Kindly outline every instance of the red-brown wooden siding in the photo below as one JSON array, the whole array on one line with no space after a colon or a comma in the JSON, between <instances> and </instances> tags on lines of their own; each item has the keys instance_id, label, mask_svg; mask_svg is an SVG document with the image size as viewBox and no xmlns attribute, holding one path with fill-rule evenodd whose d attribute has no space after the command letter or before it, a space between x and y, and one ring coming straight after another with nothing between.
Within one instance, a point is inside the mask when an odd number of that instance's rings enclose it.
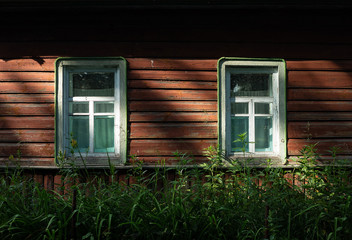
<instances>
[{"instance_id":1,"label":"red-brown wooden siding","mask_svg":"<svg viewBox=\"0 0 352 240\"><path fill-rule=\"evenodd\" d=\"M48 12L38 15L28 14L27 27L20 21L9 22L3 25L0 47L0 161L5 162L11 154L21 151L21 164L29 166L54 166L54 65L56 57L89 57L124 56L128 63L128 154L136 156L150 165L164 159L169 163L175 163L174 151L189 152L197 160L202 161L203 148L217 144L217 62L220 57L250 57L281 58L287 60L287 117L288 153L290 157L297 156L305 144L318 142L319 154L328 155L327 150L334 145L342 148L340 154L346 157L351 156L352 142L352 57L352 31L348 31L349 16L340 14L307 12L297 19L297 14L280 11L273 14L258 12L250 18L251 10L229 14L195 11L187 11L183 17L176 11L137 11L130 15L124 11L82 15L78 18L72 13L58 22L57 17L62 15L60 11L52 13ZM46 180L49 185L54 181L50 178ZM57 27L48 28L49 23Z\"/></svg>"},{"instance_id":2,"label":"red-brown wooden siding","mask_svg":"<svg viewBox=\"0 0 352 240\"><path fill-rule=\"evenodd\" d=\"M217 84L216 67L217 59L176 59L128 58L128 80L129 136L129 154L151 163L165 159L175 159L173 152L188 152L200 160L205 147L217 144ZM318 142L319 152L324 155L328 154L327 150L333 146L341 146L340 155L350 155L352 147L352 113L351 115L352 103L350 93L352 89L352 76L349 61L319 60L319 65L314 61L287 60L287 118L288 152L290 156L300 155L300 150L305 144ZM3 161L20 149L22 157L21 161L36 165L53 165L54 143L54 58L45 58L42 66L31 59L15 59L0 62L1 75L0 84L0 156Z\"/></svg>"}]
</instances>

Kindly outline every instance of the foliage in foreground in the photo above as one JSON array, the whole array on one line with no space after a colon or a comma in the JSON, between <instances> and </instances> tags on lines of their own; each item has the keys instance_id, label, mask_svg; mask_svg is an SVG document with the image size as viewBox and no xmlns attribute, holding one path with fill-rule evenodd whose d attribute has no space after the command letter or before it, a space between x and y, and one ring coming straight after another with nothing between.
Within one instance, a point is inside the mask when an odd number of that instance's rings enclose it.
<instances>
[{"instance_id":1,"label":"foliage in foreground","mask_svg":"<svg viewBox=\"0 0 352 240\"><path fill-rule=\"evenodd\" d=\"M137 164L129 173L137 183L128 185L115 179L120 173L113 167L101 176L74 168L62 169L62 180L66 185L53 191L47 191L30 179L24 177L21 170L5 171L0 179L0 239L7 239L225 239L352 239L352 218L350 174L347 168L329 166L317 168L314 163L315 157L314 147L303 148L302 166L298 169L290 170L271 168L269 161L267 167L261 170L252 168L234 161L227 161L222 157L218 149L211 148L206 151L210 161L199 168L189 169L180 165L173 169L161 168L149 173ZM297 184L291 183L294 175ZM179 155L183 163L186 158ZM175 178L170 180L173 173Z\"/></svg>"}]
</instances>

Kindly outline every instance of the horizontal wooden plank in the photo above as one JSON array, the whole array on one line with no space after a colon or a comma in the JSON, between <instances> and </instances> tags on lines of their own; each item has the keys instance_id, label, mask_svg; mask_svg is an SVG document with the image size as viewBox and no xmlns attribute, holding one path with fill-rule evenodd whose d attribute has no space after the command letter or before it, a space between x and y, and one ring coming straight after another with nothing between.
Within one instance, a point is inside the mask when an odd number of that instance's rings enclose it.
<instances>
[{"instance_id":1,"label":"horizontal wooden plank","mask_svg":"<svg viewBox=\"0 0 352 240\"><path fill-rule=\"evenodd\" d=\"M0 71L18 71L14 73L0 73L5 77L0 77L0 79L7 79L12 80L13 76L17 76L17 79L21 79L22 81L31 80L35 81L41 77L38 76L52 76L49 78L43 78L42 80L53 80L54 64L57 57L49 58L38 57L33 59L20 59L16 58L12 59L4 59L0 60ZM209 60L207 59L172 59L150 58L127 58L130 69L147 69L180 70L211 70L216 71L218 58ZM288 70L338 70L336 71L352 70L352 60L287 60L287 66ZM29 72L25 74L21 74L20 71L50 71L51 73L34 73ZM224 56L231 56L227 54Z\"/></svg>"},{"instance_id":2,"label":"horizontal wooden plank","mask_svg":"<svg viewBox=\"0 0 352 240\"><path fill-rule=\"evenodd\" d=\"M17 103L10 104L4 103L0 103L0 116L13 115L54 115L54 104L37 104Z\"/></svg>"},{"instance_id":3,"label":"horizontal wooden plank","mask_svg":"<svg viewBox=\"0 0 352 240\"><path fill-rule=\"evenodd\" d=\"M313 43L309 44L301 43L274 43L258 42L254 43L244 42L239 43L225 42L205 42L206 38L203 42L127 42L106 41L102 42L90 41L85 42L79 41L62 42L58 41L42 42L3 42L0 46L0 53L8 58L22 56L75 56L88 57L93 56L97 57L108 56L115 56L134 57L138 58L147 56L152 58L156 57L161 58L219 58L223 56L269 57L278 57L286 59L337 59L341 60L345 59L349 59L352 54L352 46L348 44L327 44ZM96 47L100 45L105 47Z\"/></svg>"},{"instance_id":4,"label":"horizontal wooden plank","mask_svg":"<svg viewBox=\"0 0 352 240\"><path fill-rule=\"evenodd\" d=\"M217 144L217 140L187 140L181 139L183 140L131 140L130 145L130 154L137 156L172 156L176 152L183 153L187 153L193 155L204 155L204 149L210 146L214 146Z\"/></svg>"},{"instance_id":5,"label":"horizontal wooden plank","mask_svg":"<svg viewBox=\"0 0 352 240\"><path fill-rule=\"evenodd\" d=\"M32 81L37 82L46 81L53 82L54 80L54 73L52 72L0 72L0 82L5 81ZM17 71L21 71L21 68L18 68Z\"/></svg>"},{"instance_id":6,"label":"horizontal wooden plank","mask_svg":"<svg viewBox=\"0 0 352 240\"><path fill-rule=\"evenodd\" d=\"M217 81L217 72L215 71L173 71L153 70L132 70L128 72L128 79L140 79L173 80L195 80L202 81L200 80L207 81Z\"/></svg>"},{"instance_id":7,"label":"horizontal wooden plank","mask_svg":"<svg viewBox=\"0 0 352 240\"><path fill-rule=\"evenodd\" d=\"M18 93L25 94L34 93L54 93L54 83L48 82L0 82L0 93Z\"/></svg>"},{"instance_id":8,"label":"horizontal wooden plank","mask_svg":"<svg viewBox=\"0 0 352 240\"><path fill-rule=\"evenodd\" d=\"M288 112L287 115L287 119L290 121L327 121L329 120L333 121L344 120L352 120L352 112Z\"/></svg>"},{"instance_id":9,"label":"horizontal wooden plank","mask_svg":"<svg viewBox=\"0 0 352 240\"><path fill-rule=\"evenodd\" d=\"M133 139L141 138L145 139L152 138L203 138L217 138L217 123L187 123L189 124L183 123L131 123L130 128L130 138Z\"/></svg>"},{"instance_id":10,"label":"horizontal wooden plank","mask_svg":"<svg viewBox=\"0 0 352 240\"><path fill-rule=\"evenodd\" d=\"M134 70L137 69L144 69L167 70L194 70L192 71L199 70L208 70L217 71L217 59L210 60L206 59L171 59L149 58L129 58L127 59L129 66L129 68Z\"/></svg>"},{"instance_id":11,"label":"horizontal wooden plank","mask_svg":"<svg viewBox=\"0 0 352 240\"><path fill-rule=\"evenodd\" d=\"M132 112L130 115L129 121L132 122L208 122L217 121L217 113L215 112Z\"/></svg>"},{"instance_id":12,"label":"horizontal wooden plank","mask_svg":"<svg viewBox=\"0 0 352 240\"><path fill-rule=\"evenodd\" d=\"M217 83L215 82L192 81L169 81L161 80L163 81L149 80L129 80L128 83L128 87L132 89L133 88L144 88L165 89L209 89L216 90L217 88Z\"/></svg>"},{"instance_id":13,"label":"horizontal wooden plank","mask_svg":"<svg viewBox=\"0 0 352 240\"><path fill-rule=\"evenodd\" d=\"M289 61L286 61L288 70L328 70L345 71L352 70L352 60L288 60Z\"/></svg>"},{"instance_id":14,"label":"horizontal wooden plank","mask_svg":"<svg viewBox=\"0 0 352 240\"><path fill-rule=\"evenodd\" d=\"M148 111L155 111L153 112L160 111L164 112L177 111L187 111L185 112L193 111L191 112L203 111L207 112L208 111L217 111L217 101L130 101L128 102L129 110L132 111L143 111L141 112Z\"/></svg>"},{"instance_id":15,"label":"horizontal wooden plank","mask_svg":"<svg viewBox=\"0 0 352 240\"><path fill-rule=\"evenodd\" d=\"M54 129L54 117L45 116L39 117L31 117L25 116L27 117L0 117L0 129Z\"/></svg>"},{"instance_id":16,"label":"horizontal wooden plank","mask_svg":"<svg viewBox=\"0 0 352 240\"><path fill-rule=\"evenodd\" d=\"M0 62L0 71L50 71L54 72L54 64L56 60L55 58L54 58L33 57L35 58L13 59L1 59ZM17 55L20 56L22 55Z\"/></svg>"},{"instance_id":17,"label":"horizontal wooden plank","mask_svg":"<svg viewBox=\"0 0 352 240\"><path fill-rule=\"evenodd\" d=\"M9 156L12 154L16 156L17 151L20 151L22 157L53 157L54 153L54 144L52 143L25 143L21 144L9 143L0 143L0 156L4 157Z\"/></svg>"},{"instance_id":18,"label":"horizontal wooden plank","mask_svg":"<svg viewBox=\"0 0 352 240\"><path fill-rule=\"evenodd\" d=\"M298 155L302 155L301 150L302 150L304 146L312 144L318 143L316 146L317 152L318 154L327 155L331 155L330 150L334 147L338 147L339 149L338 154L344 155L348 155L352 154L352 139L316 139L312 140L298 139L289 139L287 149L288 147L288 155L292 155L296 156Z\"/></svg>"},{"instance_id":19,"label":"horizontal wooden plank","mask_svg":"<svg viewBox=\"0 0 352 240\"><path fill-rule=\"evenodd\" d=\"M0 72L0 79L14 80L15 79L23 81L52 81L54 76L54 63L57 57L49 58L43 58L39 57L35 59L4 59L0 60L0 71L17 71L15 72ZM137 69L174 70L191 70L195 71L200 70L204 70L217 71L217 58L209 60L207 59L172 59L150 58L126 58L129 64L129 68L133 70ZM337 71L352 70L352 60L287 60L287 70L326 70L328 71L333 70ZM44 72L38 73L35 71L51 71L46 73Z\"/></svg>"},{"instance_id":20,"label":"horizontal wooden plank","mask_svg":"<svg viewBox=\"0 0 352 240\"><path fill-rule=\"evenodd\" d=\"M327 155L319 155L317 162L317 165L320 166L325 166L333 164L336 166L336 165L350 167L352 166L352 157L348 155L339 155L335 157L334 157ZM291 156L289 157L287 166L293 165L294 166L300 165L300 162L299 162L302 157L303 156ZM297 185L297 180L296 183Z\"/></svg>"},{"instance_id":21,"label":"horizontal wooden plank","mask_svg":"<svg viewBox=\"0 0 352 240\"><path fill-rule=\"evenodd\" d=\"M352 72L340 72L318 71L288 71L288 87L291 88L352 88Z\"/></svg>"},{"instance_id":22,"label":"horizontal wooden plank","mask_svg":"<svg viewBox=\"0 0 352 240\"><path fill-rule=\"evenodd\" d=\"M15 160L13 161L9 161L8 155L7 157L0 157L0 166L17 166L17 164L18 164L24 167L34 167L38 166L43 167L52 167L56 166L55 162L53 157L43 157L45 158L39 157L22 157L19 159L18 160L15 154Z\"/></svg>"},{"instance_id":23,"label":"horizontal wooden plank","mask_svg":"<svg viewBox=\"0 0 352 240\"><path fill-rule=\"evenodd\" d=\"M174 155L168 156L136 156L136 160L141 161L142 161L144 166L167 165L173 165L175 166L180 164L180 160L183 160L188 163L185 164L198 164L203 163L208 161L208 159L204 156L199 156L189 155L185 154L185 155L180 154L183 156L179 157L175 157Z\"/></svg>"},{"instance_id":24,"label":"horizontal wooden plank","mask_svg":"<svg viewBox=\"0 0 352 240\"><path fill-rule=\"evenodd\" d=\"M53 143L54 141L54 130L19 130L15 129L17 130L0 130L0 143L22 142L38 142L36 143L43 142L49 142Z\"/></svg>"},{"instance_id":25,"label":"horizontal wooden plank","mask_svg":"<svg viewBox=\"0 0 352 240\"><path fill-rule=\"evenodd\" d=\"M0 94L0 102L7 103L53 103L54 101L54 95L53 93L47 94L10 94L2 93L4 94Z\"/></svg>"},{"instance_id":26,"label":"horizontal wooden plank","mask_svg":"<svg viewBox=\"0 0 352 240\"><path fill-rule=\"evenodd\" d=\"M129 100L168 100L166 101L175 100L217 100L217 91L209 90L169 90L149 89L132 89L128 91L128 96Z\"/></svg>"},{"instance_id":27,"label":"horizontal wooden plank","mask_svg":"<svg viewBox=\"0 0 352 240\"><path fill-rule=\"evenodd\" d=\"M352 100L352 89L288 89L287 92L288 93L287 98L289 100Z\"/></svg>"},{"instance_id":28,"label":"horizontal wooden plank","mask_svg":"<svg viewBox=\"0 0 352 240\"><path fill-rule=\"evenodd\" d=\"M352 101L288 101L287 104L287 110L289 111L293 111L297 112L302 111L310 111L314 112L316 111L327 112L332 111L330 112L347 111L352 111Z\"/></svg>"},{"instance_id":29,"label":"horizontal wooden plank","mask_svg":"<svg viewBox=\"0 0 352 240\"><path fill-rule=\"evenodd\" d=\"M343 121L335 122L337 121L321 122L313 122L307 121L309 122L288 122L288 138L347 138L352 137L352 121Z\"/></svg>"}]
</instances>

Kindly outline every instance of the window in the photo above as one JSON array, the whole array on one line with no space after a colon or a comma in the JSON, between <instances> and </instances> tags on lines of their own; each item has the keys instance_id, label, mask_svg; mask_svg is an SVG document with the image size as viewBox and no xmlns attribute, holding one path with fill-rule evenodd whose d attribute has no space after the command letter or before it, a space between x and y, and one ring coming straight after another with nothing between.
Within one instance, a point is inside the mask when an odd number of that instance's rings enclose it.
<instances>
[{"instance_id":1,"label":"window","mask_svg":"<svg viewBox=\"0 0 352 240\"><path fill-rule=\"evenodd\" d=\"M245 156L256 158L263 158L284 161L286 156L286 114L285 63L283 60L269 59L270 60L258 59L244 59L223 58L219 60L219 140L222 150L224 150L227 156L234 157L243 157L243 144L237 140L240 134L246 133L246 137Z\"/></svg>"},{"instance_id":2,"label":"window","mask_svg":"<svg viewBox=\"0 0 352 240\"><path fill-rule=\"evenodd\" d=\"M85 159L87 165L108 165L108 159L115 164L124 162L126 155L126 66L125 59L117 58L85 59L77 58L61 58L56 61L56 138L56 155L60 152L69 154L73 144L75 147L76 156L80 152Z\"/></svg>"}]
</instances>

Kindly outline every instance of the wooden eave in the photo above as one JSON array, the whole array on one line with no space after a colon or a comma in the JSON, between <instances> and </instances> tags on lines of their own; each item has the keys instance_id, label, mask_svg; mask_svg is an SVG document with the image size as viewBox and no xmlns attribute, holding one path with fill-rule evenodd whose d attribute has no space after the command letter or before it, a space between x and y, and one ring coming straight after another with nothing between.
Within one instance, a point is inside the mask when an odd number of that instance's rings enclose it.
<instances>
[{"instance_id":1,"label":"wooden eave","mask_svg":"<svg viewBox=\"0 0 352 240\"><path fill-rule=\"evenodd\" d=\"M268 9L272 10L276 9L297 10L323 10L352 9L352 2L348 2L340 0L330 1L322 1L304 0L288 1L284 2L276 0L267 1L251 0L253 1L239 0L168 0L164 1L160 0L103 0L99 1L93 0L56 0L52 1L46 0L0 0L0 10L3 11L37 10L56 9L71 9L90 10L127 9L192 9L250 9L258 10L261 9Z\"/></svg>"}]
</instances>

